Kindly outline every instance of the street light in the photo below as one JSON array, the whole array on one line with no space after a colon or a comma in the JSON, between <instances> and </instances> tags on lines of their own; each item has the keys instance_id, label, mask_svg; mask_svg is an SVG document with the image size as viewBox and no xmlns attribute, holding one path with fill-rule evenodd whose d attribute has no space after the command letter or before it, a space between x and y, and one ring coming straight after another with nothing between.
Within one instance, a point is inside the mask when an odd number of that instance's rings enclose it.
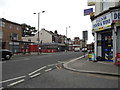
<instances>
[{"instance_id":1,"label":"street light","mask_svg":"<svg viewBox=\"0 0 120 90\"><path fill-rule=\"evenodd\" d=\"M68 46L67 45L67 29L71 27L69 26L67 27L66 28L66 51Z\"/></svg>"},{"instance_id":2,"label":"street light","mask_svg":"<svg viewBox=\"0 0 120 90\"><path fill-rule=\"evenodd\" d=\"M39 34L39 30L40 18L40 13L44 13L46 11L41 11L43 12L38 12L38 40L37 38L38 42L38 56L39 54L39 47L40 41ZM32 13L35 14L37 13Z\"/></svg>"}]
</instances>

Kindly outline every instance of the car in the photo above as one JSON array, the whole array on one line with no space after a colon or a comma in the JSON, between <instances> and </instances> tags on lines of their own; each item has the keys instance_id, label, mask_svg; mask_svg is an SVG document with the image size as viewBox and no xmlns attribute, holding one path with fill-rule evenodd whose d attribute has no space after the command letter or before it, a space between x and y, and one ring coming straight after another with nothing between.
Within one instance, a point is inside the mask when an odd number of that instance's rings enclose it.
<instances>
[{"instance_id":1,"label":"car","mask_svg":"<svg viewBox=\"0 0 120 90\"><path fill-rule=\"evenodd\" d=\"M79 52L80 50L80 48L79 47L75 47L74 50L75 52Z\"/></svg>"},{"instance_id":2,"label":"car","mask_svg":"<svg viewBox=\"0 0 120 90\"><path fill-rule=\"evenodd\" d=\"M82 48L82 52L87 52L87 48Z\"/></svg>"},{"instance_id":3,"label":"car","mask_svg":"<svg viewBox=\"0 0 120 90\"><path fill-rule=\"evenodd\" d=\"M11 51L7 49L3 49L1 50L2 52L2 59L6 60L10 60L13 54L12 51Z\"/></svg>"}]
</instances>

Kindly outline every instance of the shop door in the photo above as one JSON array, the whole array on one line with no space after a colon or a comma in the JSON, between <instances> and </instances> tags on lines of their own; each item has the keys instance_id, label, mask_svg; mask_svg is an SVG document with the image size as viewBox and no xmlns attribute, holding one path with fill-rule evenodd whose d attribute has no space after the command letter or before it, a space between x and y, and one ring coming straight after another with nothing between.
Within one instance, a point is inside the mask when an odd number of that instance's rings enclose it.
<instances>
[{"instance_id":1,"label":"shop door","mask_svg":"<svg viewBox=\"0 0 120 90\"><path fill-rule=\"evenodd\" d=\"M102 34L102 58L103 56L104 60L109 61L113 61L113 45L112 41L113 43L112 36L112 32L110 32Z\"/></svg>"}]
</instances>

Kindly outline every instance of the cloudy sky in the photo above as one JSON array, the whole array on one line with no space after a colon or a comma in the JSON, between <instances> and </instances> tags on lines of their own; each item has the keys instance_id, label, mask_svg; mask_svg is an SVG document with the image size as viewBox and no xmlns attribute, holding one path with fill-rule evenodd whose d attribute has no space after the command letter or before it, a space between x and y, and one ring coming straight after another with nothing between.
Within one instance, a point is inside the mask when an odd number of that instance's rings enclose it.
<instances>
[{"instance_id":1,"label":"cloudy sky","mask_svg":"<svg viewBox=\"0 0 120 90\"><path fill-rule=\"evenodd\" d=\"M89 6L87 6L87 0L0 0L0 18L6 18L6 19L20 24L25 23L32 26L35 26L37 30L37 22L38 18L36 14L35 16L33 13L37 13L43 11L44 9L45 13L40 13L40 28L45 28L46 30L53 31L57 30L59 34L66 35L66 27L72 26L70 27L72 28L68 28L68 34L67 34L69 38L73 39L75 37L80 37L81 40L82 38L82 31L87 30L88 30L89 35L88 36L88 42L86 43L90 43L94 41L93 39L92 32L92 24L89 16L84 16L84 9L92 8Z\"/></svg>"}]
</instances>

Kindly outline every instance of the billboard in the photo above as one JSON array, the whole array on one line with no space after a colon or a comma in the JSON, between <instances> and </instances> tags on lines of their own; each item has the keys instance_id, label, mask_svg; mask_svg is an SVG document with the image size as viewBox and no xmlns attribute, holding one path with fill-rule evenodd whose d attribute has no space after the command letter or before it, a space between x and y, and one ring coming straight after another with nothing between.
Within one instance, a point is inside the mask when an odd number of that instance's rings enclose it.
<instances>
[{"instance_id":1,"label":"billboard","mask_svg":"<svg viewBox=\"0 0 120 90\"><path fill-rule=\"evenodd\" d=\"M88 8L90 9L84 9L84 16L89 15L93 12L93 8Z\"/></svg>"}]
</instances>

